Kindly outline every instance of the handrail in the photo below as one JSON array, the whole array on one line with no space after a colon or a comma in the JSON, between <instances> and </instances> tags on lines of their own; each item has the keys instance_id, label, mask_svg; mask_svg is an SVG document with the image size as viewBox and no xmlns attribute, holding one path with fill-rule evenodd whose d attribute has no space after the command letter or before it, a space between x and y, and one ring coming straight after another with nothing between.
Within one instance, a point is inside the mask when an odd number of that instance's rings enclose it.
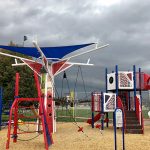
<instances>
[{"instance_id":1,"label":"handrail","mask_svg":"<svg viewBox=\"0 0 150 150\"><path fill-rule=\"evenodd\" d=\"M141 106L139 100L138 96L137 98L136 96L136 115L140 124L142 126L142 130L144 134L144 122L142 112Z\"/></svg>"},{"instance_id":2,"label":"handrail","mask_svg":"<svg viewBox=\"0 0 150 150\"><path fill-rule=\"evenodd\" d=\"M136 97L136 115L138 120L141 126L141 121L140 116L141 118L140 114L141 112L140 107L139 98Z\"/></svg>"},{"instance_id":3,"label":"handrail","mask_svg":"<svg viewBox=\"0 0 150 150\"><path fill-rule=\"evenodd\" d=\"M118 95L117 100L117 104L118 108L119 108L123 111L124 117L124 129L126 129L126 116L123 104L120 97Z\"/></svg>"},{"instance_id":4,"label":"handrail","mask_svg":"<svg viewBox=\"0 0 150 150\"><path fill-rule=\"evenodd\" d=\"M141 125L140 117L140 113L139 106L140 105L139 102L138 98L136 96L136 116L138 120L138 121L140 124Z\"/></svg>"}]
</instances>

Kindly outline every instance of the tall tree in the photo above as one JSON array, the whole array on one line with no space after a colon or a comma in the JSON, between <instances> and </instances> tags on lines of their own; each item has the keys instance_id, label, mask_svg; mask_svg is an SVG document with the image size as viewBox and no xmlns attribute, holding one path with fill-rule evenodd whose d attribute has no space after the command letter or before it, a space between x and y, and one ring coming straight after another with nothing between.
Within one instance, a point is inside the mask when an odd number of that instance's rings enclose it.
<instances>
[{"instance_id":1,"label":"tall tree","mask_svg":"<svg viewBox=\"0 0 150 150\"><path fill-rule=\"evenodd\" d=\"M13 100L14 98L15 80L15 76L16 72L19 72L20 74L20 85L19 92L21 97L36 97L36 91L34 81L33 72L29 67L25 66L12 67L12 65L14 62L14 58L12 58L0 55L0 86L4 87L3 88L3 99L4 101L9 100ZM27 56L23 55L15 53L8 51L7 52L7 53L19 56L25 57ZM17 46L11 41L9 45L13 46ZM0 51L6 52L6 50L2 50L2 48Z\"/></svg>"}]
</instances>

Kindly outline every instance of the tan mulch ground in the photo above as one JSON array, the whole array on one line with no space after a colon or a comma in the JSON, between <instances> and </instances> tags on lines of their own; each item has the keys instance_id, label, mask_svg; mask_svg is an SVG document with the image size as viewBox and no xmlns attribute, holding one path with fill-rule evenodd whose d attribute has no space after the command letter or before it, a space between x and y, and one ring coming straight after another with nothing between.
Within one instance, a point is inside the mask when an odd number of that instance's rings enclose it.
<instances>
[{"instance_id":1,"label":"tan mulch ground","mask_svg":"<svg viewBox=\"0 0 150 150\"><path fill-rule=\"evenodd\" d=\"M78 123L79 125L84 127L84 130L85 134L81 132L77 132L78 128L77 126L72 123L57 123L57 131L58 132L53 135L54 143L49 149L50 150L114 150L114 136L113 127L105 128L105 129L102 133L97 129L96 128L92 129L88 124L84 123ZM138 134L125 134L125 146L126 150L150 150L150 125L146 125L145 127L145 131L144 135ZM24 142L23 141L19 141L16 143L12 143L11 139L10 150L44 150L43 135L40 135L39 137L33 140ZM0 133L0 150L4 150L5 148L6 137L7 133L7 129L3 129ZM118 146L118 150L121 150L121 142L122 138L121 131L117 129ZM34 136L35 136L35 132L34 134L30 134L30 137L27 135L22 135L18 138L24 139L27 139Z\"/></svg>"}]
</instances>

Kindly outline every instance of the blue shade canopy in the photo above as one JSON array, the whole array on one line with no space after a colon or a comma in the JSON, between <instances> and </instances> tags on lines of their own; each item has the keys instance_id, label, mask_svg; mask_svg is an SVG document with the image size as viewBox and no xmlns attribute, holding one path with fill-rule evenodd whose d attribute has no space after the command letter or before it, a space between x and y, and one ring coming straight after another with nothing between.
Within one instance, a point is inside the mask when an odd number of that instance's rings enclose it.
<instances>
[{"instance_id":1,"label":"blue shade canopy","mask_svg":"<svg viewBox=\"0 0 150 150\"><path fill-rule=\"evenodd\" d=\"M74 51L87 46L94 44L95 43L87 43L89 44L74 45L68 46L52 47L41 47L41 49L46 57L47 58L58 58L60 59L66 55ZM14 51L12 52L17 52L23 54L37 58L41 57L40 56L40 53L38 51L35 47L20 47L8 46L0 45L0 48L7 50Z\"/></svg>"}]
</instances>

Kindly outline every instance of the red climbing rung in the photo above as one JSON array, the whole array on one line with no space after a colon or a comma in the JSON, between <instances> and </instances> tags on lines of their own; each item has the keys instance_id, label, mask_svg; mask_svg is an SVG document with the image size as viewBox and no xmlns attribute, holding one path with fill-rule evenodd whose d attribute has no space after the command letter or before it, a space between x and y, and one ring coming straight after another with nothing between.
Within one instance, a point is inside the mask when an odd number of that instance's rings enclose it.
<instances>
[{"instance_id":1,"label":"red climbing rung","mask_svg":"<svg viewBox=\"0 0 150 150\"><path fill-rule=\"evenodd\" d=\"M20 101L39 101L39 98L16 98Z\"/></svg>"},{"instance_id":2,"label":"red climbing rung","mask_svg":"<svg viewBox=\"0 0 150 150\"><path fill-rule=\"evenodd\" d=\"M29 107L25 106L18 106L19 109L24 109L22 108L29 109L27 108L31 109L33 107L27 106ZM36 108L34 109L38 109L40 108Z\"/></svg>"},{"instance_id":3,"label":"red climbing rung","mask_svg":"<svg viewBox=\"0 0 150 150\"><path fill-rule=\"evenodd\" d=\"M38 133L39 131L25 131L23 132L19 132L16 134L27 134L34 133ZM39 132L43 132L43 130L39 130L41 131ZM12 135L14 134L9 134Z\"/></svg>"},{"instance_id":4,"label":"red climbing rung","mask_svg":"<svg viewBox=\"0 0 150 150\"><path fill-rule=\"evenodd\" d=\"M33 115L31 116L24 116L23 114L19 114L18 117L20 119L26 118L33 119L40 118L40 116Z\"/></svg>"}]
</instances>

